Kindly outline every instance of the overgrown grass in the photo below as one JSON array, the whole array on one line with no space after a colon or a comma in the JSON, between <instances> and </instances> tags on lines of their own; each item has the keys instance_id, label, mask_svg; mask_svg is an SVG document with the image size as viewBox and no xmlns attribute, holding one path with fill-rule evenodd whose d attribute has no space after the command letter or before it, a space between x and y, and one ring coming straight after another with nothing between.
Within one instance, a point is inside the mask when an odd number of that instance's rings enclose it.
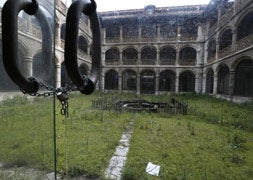
<instances>
[{"instance_id":1,"label":"overgrown grass","mask_svg":"<svg viewBox=\"0 0 253 180\"><path fill-rule=\"evenodd\" d=\"M138 96L131 94L105 94L97 92L89 96L71 94L69 100L69 118L64 118L60 113L61 104L56 100L56 114L57 166L58 172L69 177L84 175L94 178L95 177L104 178L104 171L118 143L124 128L131 119L135 120L133 135L131 141L131 145L123 175L123 179L220 179L250 179L253 175L253 103L240 105L206 96L190 95L173 96L179 99L189 103L188 115L170 115L163 113L156 114L150 113L122 113L111 111L101 111L90 108L93 99L106 96L108 98L117 96L121 100L141 98L151 101L169 102L170 96ZM36 98L32 101L25 98L16 98L3 102L0 106L0 163L3 162L6 168L11 167L30 167L50 172L54 169L53 129L54 119L52 98ZM150 176L145 171L148 161L162 166L159 177Z\"/></svg>"},{"instance_id":2,"label":"overgrown grass","mask_svg":"<svg viewBox=\"0 0 253 180\"><path fill-rule=\"evenodd\" d=\"M252 178L253 172L253 137L252 133L244 131L221 127L203 122L193 121L190 120L185 116L165 118L150 117L150 115L144 114L135 121L134 133L132 137L130 150L128 155L128 159L123 174L123 179L198 179L248 179ZM161 166L160 176L156 178L146 173L145 171L148 161Z\"/></svg>"}]
</instances>

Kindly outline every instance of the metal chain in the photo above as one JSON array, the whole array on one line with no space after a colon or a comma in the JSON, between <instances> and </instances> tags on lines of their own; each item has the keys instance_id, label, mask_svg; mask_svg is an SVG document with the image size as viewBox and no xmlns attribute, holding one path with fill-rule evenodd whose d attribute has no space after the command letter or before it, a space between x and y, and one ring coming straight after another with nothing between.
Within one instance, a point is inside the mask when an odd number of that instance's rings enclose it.
<instances>
[{"instance_id":1,"label":"metal chain","mask_svg":"<svg viewBox=\"0 0 253 180\"><path fill-rule=\"evenodd\" d=\"M67 116L68 118L68 92L75 91L78 89L74 86L75 85L69 84L65 87L56 88L56 89L51 86L48 85L37 79L33 77L29 77L28 79L32 81L36 81L38 82L40 87L44 88L48 91L40 93L39 92L33 93L28 93L23 89L21 87L21 91L25 94L29 94L30 96L43 97L47 97L51 96L56 95L60 102L62 106L61 109L61 115L64 115L66 119Z\"/></svg>"}]
</instances>

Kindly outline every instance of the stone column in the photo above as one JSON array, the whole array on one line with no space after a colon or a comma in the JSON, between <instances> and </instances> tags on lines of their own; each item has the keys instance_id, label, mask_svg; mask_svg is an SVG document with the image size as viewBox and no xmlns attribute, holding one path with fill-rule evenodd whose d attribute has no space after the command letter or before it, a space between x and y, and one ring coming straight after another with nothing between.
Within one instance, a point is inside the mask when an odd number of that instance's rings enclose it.
<instances>
[{"instance_id":1,"label":"stone column","mask_svg":"<svg viewBox=\"0 0 253 180\"><path fill-rule=\"evenodd\" d=\"M140 75L138 71L137 78L137 95L141 94L140 93Z\"/></svg>"},{"instance_id":2,"label":"stone column","mask_svg":"<svg viewBox=\"0 0 253 180\"><path fill-rule=\"evenodd\" d=\"M232 96L233 96L234 92L234 88L235 78L235 71L230 71L229 80L229 95Z\"/></svg>"},{"instance_id":3,"label":"stone column","mask_svg":"<svg viewBox=\"0 0 253 180\"><path fill-rule=\"evenodd\" d=\"M101 53L101 66L104 67L105 65L105 52L103 50Z\"/></svg>"},{"instance_id":4,"label":"stone column","mask_svg":"<svg viewBox=\"0 0 253 180\"><path fill-rule=\"evenodd\" d=\"M204 64L207 64L208 60L208 53L209 55L208 48L208 43L206 44L205 42L204 49Z\"/></svg>"},{"instance_id":5,"label":"stone column","mask_svg":"<svg viewBox=\"0 0 253 180\"><path fill-rule=\"evenodd\" d=\"M203 31L202 24L198 24L198 34L197 41L203 41L204 40Z\"/></svg>"},{"instance_id":6,"label":"stone column","mask_svg":"<svg viewBox=\"0 0 253 180\"><path fill-rule=\"evenodd\" d=\"M141 29L142 29L140 25L138 28L138 40L140 43L141 39L141 35L142 37L141 33Z\"/></svg>"},{"instance_id":7,"label":"stone column","mask_svg":"<svg viewBox=\"0 0 253 180\"><path fill-rule=\"evenodd\" d=\"M119 58L119 65L122 66L123 64L122 51L120 51Z\"/></svg>"},{"instance_id":8,"label":"stone column","mask_svg":"<svg viewBox=\"0 0 253 180\"><path fill-rule=\"evenodd\" d=\"M175 65L178 66L179 64L179 47L176 47L176 60Z\"/></svg>"},{"instance_id":9,"label":"stone column","mask_svg":"<svg viewBox=\"0 0 253 180\"><path fill-rule=\"evenodd\" d=\"M237 44L237 31L235 28L232 32L232 52L235 52L237 47L236 48Z\"/></svg>"},{"instance_id":10,"label":"stone column","mask_svg":"<svg viewBox=\"0 0 253 180\"><path fill-rule=\"evenodd\" d=\"M61 36L61 30L60 23L58 20L55 24L55 40L56 46L61 47L61 39L60 34Z\"/></svg>"},{"instance_id":11,"label":"stone column","mask_svg":"<svg viewBox=\"0 0 253 180\"><path fill-rule=\"evenodd\" d=\"M55 78L56 76L55 82L56 80L55 84L56 88L62 87L61 86L61 65L60 64L56 64L55 69Z\"/></svg>"},{"instance_id":12,"label":"stone column","mask_svg":"<svg viewBox=\"0 0 253 180\"><path fill-rule=\"evenodd\" d=\"M100 87L102 91L103 92L104 92L105 86L105 75L106 74L102 73L101 78Z\"/></svg>"},{"instance_id":13,"label":"stone column","mask_svg":"<svg viewBox=\"0 0 253 180\"><path fill-rule=\"evenodd\" d=\"M176 72L176 76L175 85L175 93L178 93L179 91L179 74L180 73Z\"/></svg>"},{"instance_id":14,"label":"stone column","mask_svg":"<svg viewBox=\"0 0 253 180\"><path fill-rule=\"evenodd\" d=\"M138 54L137 65L141 65L142 64L141 59L141 50L138 50Z\"/></svg>"},{"instance_id":15,"label":"stone column","mask_svg":"<svg viewBox=\"0 0 253 180\"><path fill-rule=\"evenodd\" d=\"M156 65L160 65L160 51L157 47L157 52L156 61Z\"/></svg>"},{"instance_id":16,"label":"stone column","mask_svg":"<svg viewBox=\"0 0 253 180\"><path fill-rule=\"evenodd\" d=\"M217 94L218 80L218 75L216 71L214 74L213 90L213 94L216 95Z\"/></svg>"},{"instance_id":17,"label":"stone column","mask_svg":"<svg viewBox=\"0 0 253 180\"><path fill-rule=\"evenodd\" d=\"M122 90L122 74L119 74L118 81L118 91L121 92Z\"/></svg>"},{"instance_id":18,"label":"stone column","mask_svg":"<svg viewBox=\"0 0 253 180\"><path fill-rule=\"evenodd\" d=\"M202 94L206 93L206 74L203 74L202 85Z\"/></svg>"},{"instance_id":19,"label":"stone column","mask_svg":"<svg viewBox=\"0 0 253 180\"><path fill-rule=\"evenodd\" d=\"M105 44L106 42L106 28L102 28L102 43Z\"/></svg>"},{"instance_id":20,"label":"stone column","mask_svg":"<svg viewBox=\"0 0 253 180\"><path fill-rule=\"evenodd\" d=\"M124 27L120 26L120 43L124 42L123 41L123 28Z\"/></svg>"},{"instance_id":21,"label":"stone column","mask_svg":"<svg viewBox=\"0 0 253 180\"><path fill-rule=\"evenodd\" d=\"M23 56L22 67L23 75L26 77L31 77L33 74L33 70L32 72L33 68L33 63L32 65L33 61L33 58L31 57L25 56L24 58Z\"/></svg>"},{"instance_id":22,"label":"stone column","mask_svg":"<svg viewBox=\"0 0 253 180\"><path fill-rule=\"evenodd\" d=\"M157 41L159 42L161 38L160 35L160 33L161 25L157 25Z\"/></svg>"},{"instance_id":23,"label":"stone column","mask_svg":"<svg viewBox=\"0 0 253 180\"><path fill-rule=\"evenodd\" d=\"M155 81L155 94L158 95L159 93L159 74L156 74Z\"/></svg>"},{"instance_id":24,"label":"stone column","mask_svg":"<svg viewBox=\"0 0 253 180\"><path fill-rule=\"evenodd\" d=\"M217 41L216 44L216 50L215 59L217 60L219 57L219 41ZM217 37L217 39L218 39L218 38Z\"/></svg>"},{"instance_id":25,"label":"stone column","mask_svg":"<svg viewBox=\"0 0 253 180\"><path fill-rule=\"evenodd\" d=\"M218 23L220 21L221 15L221 7L222 9L221 5L219 8L218 6Z\"/></svg>"},{"instance_id":26,"label":"stone column","mask_svg":"<svg viewBox=\"0 0 253 180\"><path fill-rule=\"evenodd\" d=\"M202 78L202 73L197 73L195 76L195 92L197 93L201 93L202 84L200 83L202 83L202 79L201 76Z\"/></svg>"}]
</instances>

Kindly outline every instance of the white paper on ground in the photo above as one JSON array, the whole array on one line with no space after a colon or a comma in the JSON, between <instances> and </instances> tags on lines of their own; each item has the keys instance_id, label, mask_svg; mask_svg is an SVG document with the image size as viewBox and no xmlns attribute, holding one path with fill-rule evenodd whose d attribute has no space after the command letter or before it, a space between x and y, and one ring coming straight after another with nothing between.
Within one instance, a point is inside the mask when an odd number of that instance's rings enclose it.
<instances>
[{"instance_id":1,"label":"white paper on ground","mask_svg":"<svg viewBox=\"0 0 253 180\"><path fill-rule=\"evenodd\" d=\"M149 162L146 168L146 172L152 175L157 176L159 175L160 167L159 165L151 164L153 163Z\"/></svg>"}]
</instances>

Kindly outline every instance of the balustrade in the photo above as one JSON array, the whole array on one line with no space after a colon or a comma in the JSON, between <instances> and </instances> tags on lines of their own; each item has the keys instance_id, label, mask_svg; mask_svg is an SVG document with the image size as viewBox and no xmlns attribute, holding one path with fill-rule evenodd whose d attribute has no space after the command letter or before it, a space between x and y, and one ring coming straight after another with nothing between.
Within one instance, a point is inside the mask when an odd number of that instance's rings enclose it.
<instances>
[{"instance_id":1,"label":"balustrade","mask_svg":"<svg viewBox=\"0 0 253 180\"><path fill-rule=\"evenodd\" d=\"M242 39L241 39L238 41L237 42L235 51L239 51L243 49L253 45L253 34L251 34L247 36Z\"/></svg>"},{"instance_id":2,"label":"balustrade","mask_svg":"<svg viewBox=\"0 0 253 180\"><path fill-rule=\"evenodd\" d=\"M125 36L127 37L123 37L123 42L138 42L138 36Z\"/></svg>"},{"instance_id":3,"label":"balustrade","mask_svg":"<svg viewBox=\"0 0 253 180\"><path fill-rule=\"evenodd\" d=\"M136 65L137 63L137 59L123 59L123 65Z\"/></svg>"},{"instance_id":4,"label":"balustrade","mask_svg":"<svg viewBox=\"0 0 253 180\"><path fill-rule=\"evenodd\" d=\"M141 64L144 65L155 65L156 64L156 60L152 59L144 59L146 60L141 60Z\"/></svg>"},{"instance_id":5,"label":"balustrade","mask_svg":"<svg viewBox=\"0 0 253 180\"><path fill-rule=\"evenodd\" d=\"M226 56L232 53L231 46L232 45L228 46L220 50L219 49L218 57L221 58Z\"/></svg>"},{"instance_id":6,"label":"balustrade","mask_svg":"<svg viewBox=\"0 0 253 180\"><path fill-rule=\"evenodd\" d=\"M196 64L196 59L180 59L179 62L180 65L186 65L191 66L192 64L192 66Z\"/></svg>"},{"instance_id":7,"label":"balustrade","mask_svg":"<svg viewBox=\"0 0 253 180\"><path fill-rule=\"evenodd\" d=\"M181 36L180 39L182 41L196 41L197 37L196 35L191 35L193 36Z\"/></svg>"},{"instance_id":8,"label":"balustrade","mask_svg":"<svg viewBox=\"0 0 253 180\"><path fill-rule=\"evenodd\" d=\"M208 57L207 62L209 63L214 61L215 59L215 55L211 55L213 56Z\"/></svg>"},{"instance_id":9,"label":"balustrade","mask_svg":"<svg viewBox=\"0 0 253 180\"><path fill-rule=\"evenodd\" d=\"M120 37L106 37L106 43L119 43L120 41Z\"/></svg>"},{"instance_id":10,"label":"balustrade","mask_svg":"<svg viewBox=\"0 0 253 180\"><path fill-rule=\"evenodd\" d=\"M160 61L160 65L175 65L175 59L161 59Z\"/></svg>"},{"instance_id":11,"label":"balustrade","mask_svg":"<svg viewBox=\"0 0 253 180\"><path fill-rule=\"evenodd\" d=\"M105 60L105 64L108 65L119 65L119 60Z\"/></svg>"}]
</instances>

